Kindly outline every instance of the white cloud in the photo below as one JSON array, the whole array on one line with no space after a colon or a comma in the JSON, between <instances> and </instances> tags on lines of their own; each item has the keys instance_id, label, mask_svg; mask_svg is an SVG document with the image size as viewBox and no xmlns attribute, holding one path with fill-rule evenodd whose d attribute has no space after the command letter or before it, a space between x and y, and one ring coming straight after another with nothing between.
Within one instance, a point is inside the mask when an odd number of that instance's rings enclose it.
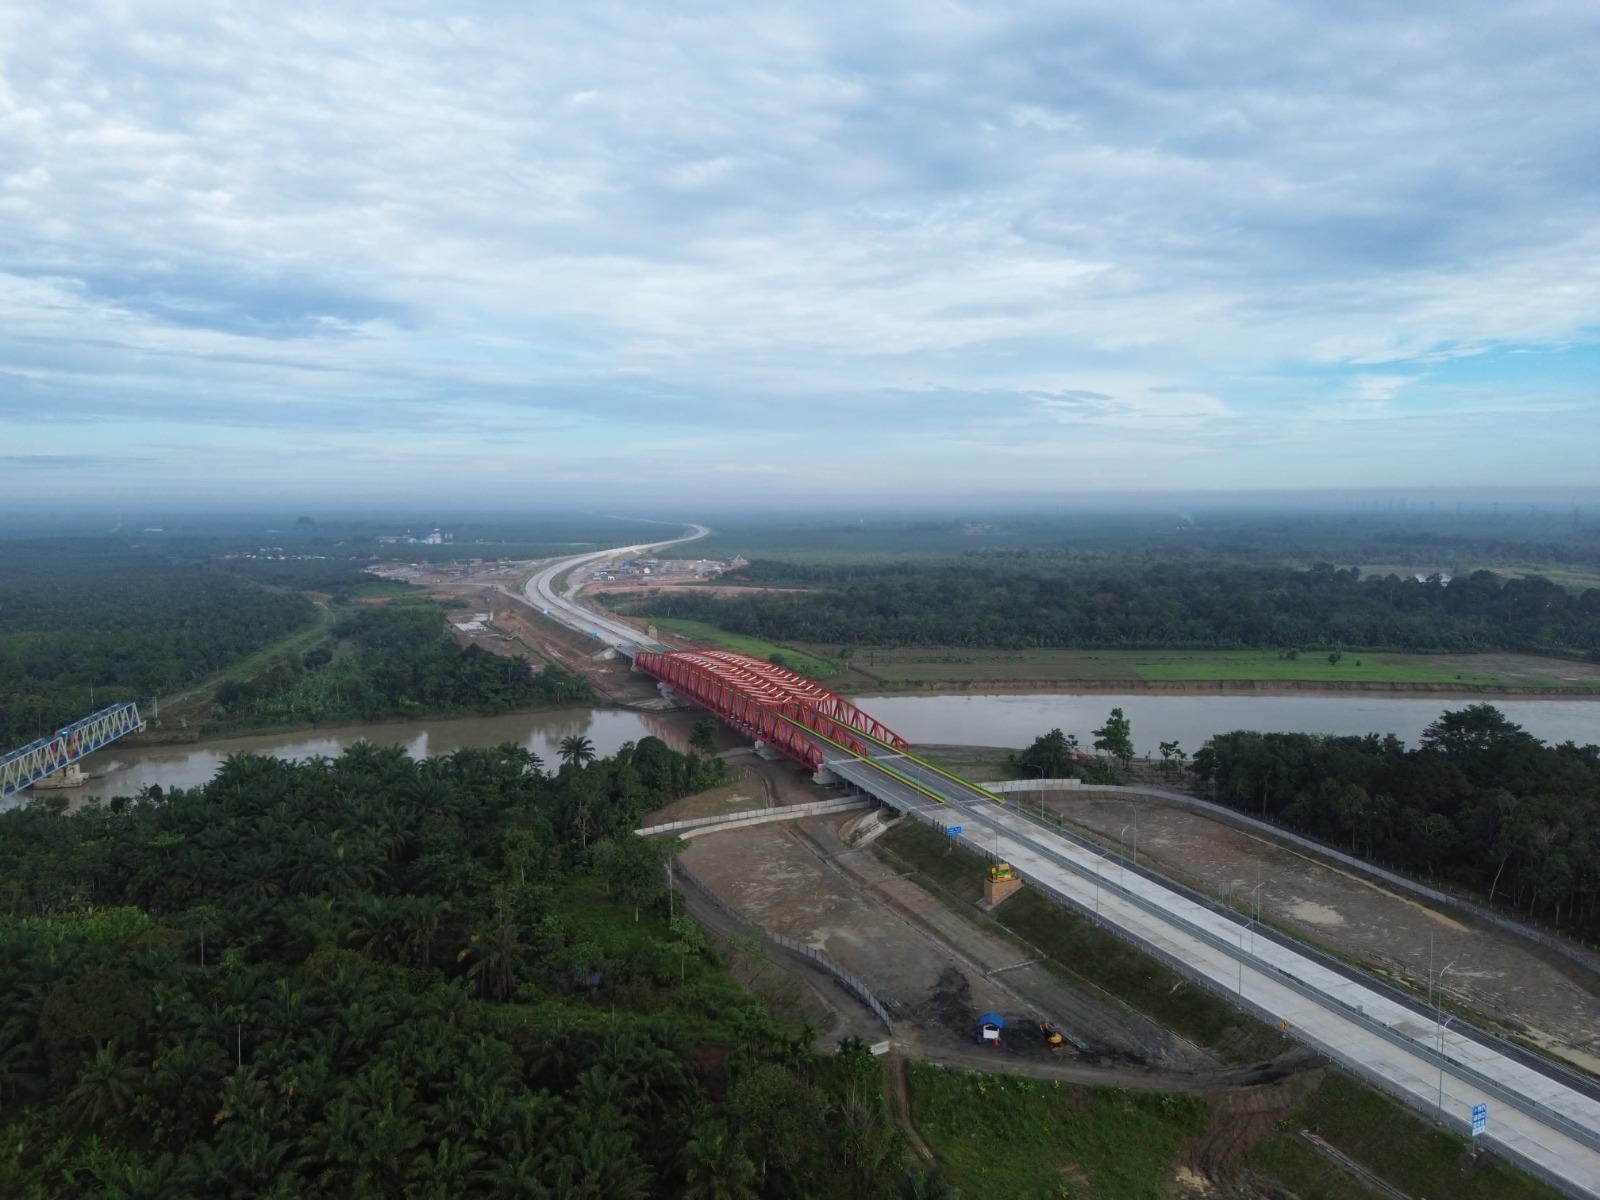
<instances>
[{"instance_id":1,"label":"white cloud","mask_svg":"<svg viewBox=\"0 0 1600 1200\"><path fill-rule=\"evenodd\" d=\"M28 0L0 13L0 437L48 412L59 428L121 418L135 441L178 419L211 429L317 428L401 441L442 413L466 450L499 451L525 409L540 430L531 461L576 462L548 419L632 453L620 430L688 429L708 443L693 451L761 475L786 467L769 442L833 423L874 460L967 437L975 422L1016 430L1088 426L1118 431L1114 446L1203 446L1217 472L1236 477L1253 445L1342 421L1351 402L1398 413L1566 410L1595 400L1569 373L1497 381L1488 361L1505 348L1548 362L1600 330L1600 181L1587 148L1600 143L1600 112L1589 100L1599 14L1590 4L1419 4L1397 9L1119 4L511 7L468 3L433 12L398 3L363 7L93 4L70 11ZM1532 421L1518 463L1538 479L1542 438L1572 438L1556 421ZM964 485L1014 484L1014 454L975 461ZM1484 372L1471 396L1445 378L1444 366ZM1295 470L1267 462L1262 484L1295 485Z\"/></svg>"}]
</instances>

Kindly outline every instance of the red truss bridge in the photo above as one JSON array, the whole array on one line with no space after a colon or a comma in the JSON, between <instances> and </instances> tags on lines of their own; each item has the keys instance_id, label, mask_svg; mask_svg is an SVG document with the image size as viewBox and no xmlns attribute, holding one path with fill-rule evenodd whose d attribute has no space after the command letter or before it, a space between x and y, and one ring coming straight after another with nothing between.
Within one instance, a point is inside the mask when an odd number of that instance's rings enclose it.
<instances>
[{"instance_id":1,"label":"red truss bridge","mask_svg":"<svg viewBox=\"0 0 1600 1200\"><path fill-rule=\"evenodd\" d=\"M823 766L823 743L814 734L838 744L864 757L888 745L900 750L908 749L906 741L853 704L792 671L752 657L723 651L661 652L639 651L634 660L635 667L710 711L740 731L814 770Z\"/></svg>"}]
</instances>

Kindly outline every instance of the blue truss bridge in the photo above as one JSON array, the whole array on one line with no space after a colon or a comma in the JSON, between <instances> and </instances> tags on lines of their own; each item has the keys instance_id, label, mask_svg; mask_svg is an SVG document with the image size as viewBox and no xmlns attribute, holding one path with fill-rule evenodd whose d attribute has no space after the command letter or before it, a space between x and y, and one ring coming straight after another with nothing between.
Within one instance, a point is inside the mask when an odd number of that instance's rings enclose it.
<instances>
[{"instance_id":1,"label":"blue truss bridge","mask_svg":"<svg viewBox=\"0 0 1600 1200\"><path fill-rule=\"evenodd\" d=\"M110 706L61 728L49 737L37 740L0 758L0 799L10 796L68 767L83 757L128 734L143 730L144 724L135 703L125 702Z\"/></svg>"}]
</instances>

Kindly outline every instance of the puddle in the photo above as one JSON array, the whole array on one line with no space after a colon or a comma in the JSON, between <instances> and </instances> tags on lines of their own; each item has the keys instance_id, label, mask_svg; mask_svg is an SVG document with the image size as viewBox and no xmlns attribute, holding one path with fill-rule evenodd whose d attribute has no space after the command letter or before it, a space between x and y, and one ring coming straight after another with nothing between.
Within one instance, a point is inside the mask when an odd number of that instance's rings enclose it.
<instances>
[{"instance_id":1,"label":"puddle","mask_svg":"<svg viewBox=\"0 0 1600 1200\"><path fill-rule=\"evenodd\" d=\"M1343 925L1346 921L1338 911L1328 906L1307 900L1296 900L1285 906L1290 917L1308 924L1327 927Z\"/></svg>"}]
</instances>

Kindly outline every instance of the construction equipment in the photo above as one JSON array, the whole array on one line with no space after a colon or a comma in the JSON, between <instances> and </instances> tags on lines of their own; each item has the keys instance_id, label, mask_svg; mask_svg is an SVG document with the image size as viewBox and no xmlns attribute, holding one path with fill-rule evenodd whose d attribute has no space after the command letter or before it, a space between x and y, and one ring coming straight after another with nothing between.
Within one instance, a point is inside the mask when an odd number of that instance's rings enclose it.
<instances>
[{"instance_id":1,"label":"construction equipment","mask_svg":"<svg viewBox=\"0 0 1600 1200\"><path fill-rule=\"evenodd\" d=\"M1046 1020L1039 1020L1038 1025L1039 1031L1045 1043L1052 1051L1061 1049L1066 1043L1066 1039L1058 1027Z\"/></svg>"}]
</instances>

